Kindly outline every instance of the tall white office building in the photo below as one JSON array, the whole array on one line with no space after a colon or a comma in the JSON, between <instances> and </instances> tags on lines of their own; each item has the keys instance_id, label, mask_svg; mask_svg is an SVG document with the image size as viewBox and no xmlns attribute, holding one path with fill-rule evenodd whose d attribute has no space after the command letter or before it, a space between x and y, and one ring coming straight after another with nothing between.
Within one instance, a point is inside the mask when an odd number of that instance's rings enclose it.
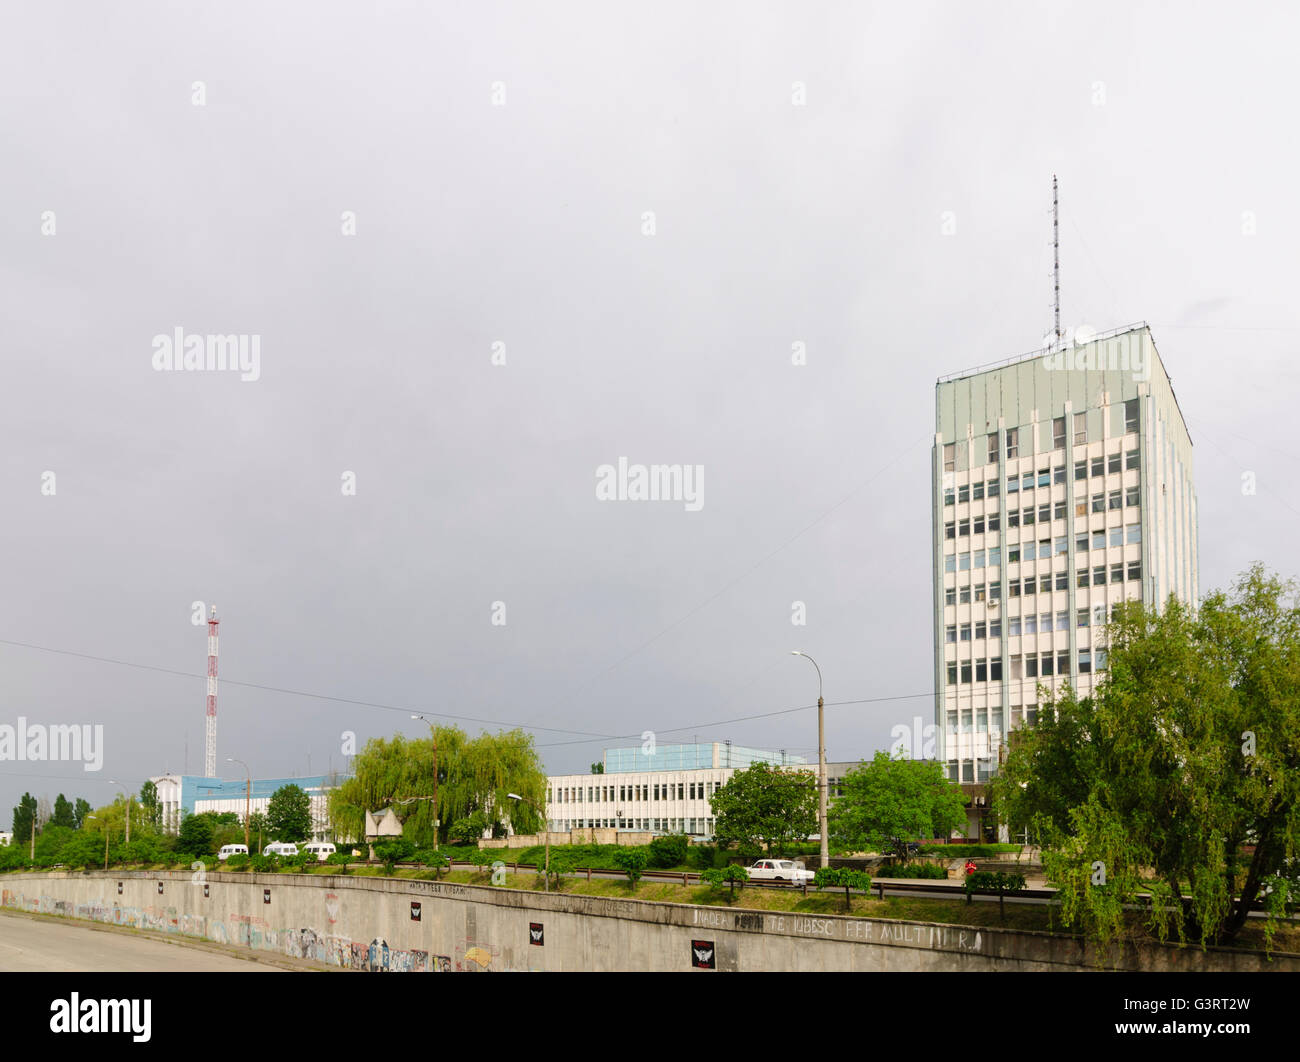
<instances>
[{"instance_id":1,"label":"tall white office building","mask_svg":"<svg viewBox=\"0 0 1300 1062\"><path fill-rule=\"evenodd\" d=\"M942 378L936 386L936 430L933 452L933 511L936 725L949 778L962 784L970 799L967 836L990 837L986 784L995 772L1010 729L1035 723L1041 688L1054 692L1066 681L1084 696L1107 666L1104 626L1115 603L1131 598L1159 604L1171 594L1194 604L1198 594L1197 515L1190 436L1148 327L1142 324Z\"/></svg>"}]
</instances>

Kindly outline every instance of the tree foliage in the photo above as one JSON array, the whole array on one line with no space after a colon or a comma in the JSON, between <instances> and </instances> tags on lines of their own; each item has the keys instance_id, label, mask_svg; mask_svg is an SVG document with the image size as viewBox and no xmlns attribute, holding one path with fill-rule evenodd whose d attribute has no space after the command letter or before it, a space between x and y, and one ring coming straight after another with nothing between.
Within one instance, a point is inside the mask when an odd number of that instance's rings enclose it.
<instances>
[{"instance_id":1,"label":"tree foliage","mask_svg":"<svg viewBox=\"0 0 1300 1062\"><path fill-rule=\"evenodd\" d=\"M945 778L941 765L933 761L890 758L886 752L880 750L869 764L865 762L846 773L840 784L841 795L828 812L830 838L838 849L854 851L895 851L905 862L908 842L914 839L944 836L965 820L965 798L959 786Z\"/></svg>"},{"instance_id":2,"label":"tree foliage","mask_svg":"<svg viewBox=\"0 0 1300 1062\"><path fill-rule=\"evenodd\" d=\"M715 835L720 844L736 843L744 854L755 853L764 848L775 855L783 855L790 845L806 838L817 830L817 782L812 772L781 769L763 762L755 762L748 769L737 771L710 799L715 819Z\"/></svg>"},{"instance_id":3,"label":"tree foliage","mask_svg":"<svg viewBox=\"0 0 1300 1062\"><path fill-rule=\"evenodd\" d=\"M364 813L392 806L403 823L404 835L425 846L440 844L461 832L479 826L479 833L489 829L494 836L505 836L511 826L516 833L535 833L543 827L541 815L534 809L545 807L546 776L530 735L518 729L469 739L459 728L438 726L430 738L411 739L399 734L390 739L372 739L353 760L354 775L331 793L330 807L336 830L343 836L360 837L364 831ZM433 800L436 739L437 808ZM433 823L436 818L442 823L435 838ZM511 792L522 795L524 802L509 798Z\"/></svg>"},{"instance_id":4,"label":"tree foliage","mask_svg":"<svg viewBox=\"0 0 1300 1062\"><path fill-rule=\"evenodd\" d=\"M76 822L74 806L61 792L56 798L50 824L75 830Z\"/></svg>"},{"instance_id":5,"label":"tree foliage","mask_svg":"<svg viewBox=\"0 0 1300 1062\"><path fill-rule=\"evenodd\" d=\"M1172 597L1160 612L1133 601L1118 606L1108 628L1110 672L1092 698L1077 702L1068 692L1039 712L1040 724L1015 745L995 784L995 798L1016 821L1032 820L1043 838L1045 871L1059 888L1065 924L1081 926L1093 942L1102 946L1125 934L1123 908L1140 890L1152 896L1145 919L1149 932L1207 944L1230 942L1242 927L1253 904L1262 899L1270 911L1265 934L1276 928L1276 916L1294 908L1296 896L1289 883L1300 844L1300 609L1294 604L1295 584L1278 580L1256 565L1237 582L1231 595L1215 592L1195 612Z\"/></svg>"},{"instance_id":6,"label":"tree foliage","mask_svg":"<svg viewBox=\"0 0 1300 1062\"><path fill-rule=\"evenodd\" d=\"M29 793L24 793L17 807L13 808L12 823L12 831L14 835L14 843L18 844L20 840L24 843L30 843L32 833L38 810L38 801Z\"/></svg>"},{"instance_id":7,"label":"tree foliage","mask_svg":"<svg viewBox=\"0 0 1300 1062\"><path fill-rule=\"evenodd\" d=\"M158 827L161 821L161 804L155 783L151 781L146 781L141 788L139 801L142 808L142 816L144 821L148 822L151 826Z\"/></svg>"},{"instance_id":8,"label":"tree foliage","mask_svg":"<svg viewBox=\"0 0 1300 1062\"><path fill-rule=\"evenodd\" d=\"M842 887L845 891L845 912L851 911L851 889L859 889L868 893L871 886L871 876L868 872L842 867L821 867L815 873L813 883L819 890L831 887Z\"/></svg>"},{"instance_id":9,"label":"tree foliage","mask_svg":"<svg viewBox=\"0 0 1300 1062\"><path fill-rule=\"evenodd\" d=\"M295 843L309 838L312 833L312 820L310 799L305 790L295 784L286 784L273 793L268 803L266 815L266 831L273 840Z\"/></svg>"}]
</instances>

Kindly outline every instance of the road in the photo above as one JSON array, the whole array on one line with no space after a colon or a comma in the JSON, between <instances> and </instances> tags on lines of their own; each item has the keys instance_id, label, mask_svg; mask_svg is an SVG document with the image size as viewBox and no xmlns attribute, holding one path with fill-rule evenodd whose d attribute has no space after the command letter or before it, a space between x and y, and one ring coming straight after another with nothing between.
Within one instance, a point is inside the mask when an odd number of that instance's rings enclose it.
<instances>
[{"instance_id":1,"label":"road","mask_svg":"<svg viewBox=\"0 0 1300 1062\"><path fill-rule=\"evenodd\" d=\"M278 967L240 957L229 949L172 942L161 937L105 927L101 928L4 911L0 916L0 972L276 972Z\"/></svg>"}]
</instances>

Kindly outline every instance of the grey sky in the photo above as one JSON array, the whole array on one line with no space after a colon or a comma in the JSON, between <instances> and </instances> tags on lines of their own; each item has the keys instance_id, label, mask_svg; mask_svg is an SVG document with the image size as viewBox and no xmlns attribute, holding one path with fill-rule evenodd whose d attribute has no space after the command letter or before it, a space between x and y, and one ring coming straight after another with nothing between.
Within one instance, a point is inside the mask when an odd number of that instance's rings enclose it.
<instances>
[{"instance_id":1,"label":"grey sky","mask_svg":"<svg viewBox=\"0 0 1300 1062\"><path fill-rule=\"evenodd\" d=\"M1296 245L1295 14L1274 6L1066 5L653 4L121 5L11 5L0 24L0 326L0 477L4 490L0 638L203 675L206 647L190 603L215 603L222 620L218 750L268 777L341 767L340 736L422 732L401 713L236 687L234 680L576 733L537 731L549 771L584 770L607 746L652 729L662 741L726 739L814 756L816 711L710 726L816 701L816 674L788 651L805 647L823 667L827 701L911 697L828 710L830 758L870 757L896 723L932 718L929 457L936 376L1036 348L1051 323L1050 175L1061 176L1064 323L1103 329L1148 320L1196 444L1202 589L1222 587L1255 558L1295 575ZM0 763L0 827L23 790L108 800L110 777L130 781L202 765L204 682L1 644L4 722L104 724L105 767ZM152 337L175 329L260 335L261 376L152 370ZM597 501L594 470L618 461L704 465L704 505ZM807 627L791 626L792 601L806 602ZM506 602L507 625L491 625L492 602ZM341 235L342 212L356 212L356 236Z\"/></svg>"}]
</instances>

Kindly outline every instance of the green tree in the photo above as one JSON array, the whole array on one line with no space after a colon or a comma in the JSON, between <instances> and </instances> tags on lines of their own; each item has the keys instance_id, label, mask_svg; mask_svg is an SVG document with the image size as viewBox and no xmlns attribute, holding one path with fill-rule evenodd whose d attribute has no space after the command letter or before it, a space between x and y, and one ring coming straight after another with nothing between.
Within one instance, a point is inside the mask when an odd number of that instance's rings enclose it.
<instances>
[{"instance_id":1,"label":"green tree","mask_svg":"<svg viewBox=\"0 0 1300 1062\"><path fill-rule=\"evenodd\" d=\"M50 824L75 830L76 824L74 805L67 800L61 792L56 798Z\"/></svg>"},{"instance_id":2,"label":"green tree","mask_svg":"<svg viewBox=\"0 0 1300 1062\"><path fill-rule=\"evenodd\" d=\"M790 845L806 838L817 829L817 782L812 772L787 770L757 761L747 769L739 771L710 798L716 821L715 836L721 844L737 843L743 854L755 854L763 847L774 854L782 856Z\"/></svg>"},{"instance_id":3,"label":"green tree","mask_svg":"<svg viewBox=\"0 0 1300 1062\"><path fill-rule=\"evenodd\" d=\"M534 808L545 806L546 776L530 735L518 730L469 738L459 728L438 726L429 739L410 739L398 734L391 739L372 739L353 760L354 775L330 794L331 817L346 836L361 837L364 827L364 812L392 806L403 823L404 835L425 847L443 843L453 837L468 837L463 831L467 824L480 823L496 837L504 837L511 826L517 833L533 833L542 828L541 817ZM518 802L508 795L513 792L526 798ZM436 835L433 826L435 818L441 823ZM437 800L435 804L435 759Z\"/></svg>"},{"instance_id":4,"label":"green tree","mask_svg":"<svg viewBox=\"0 0 1300 1062\"><path fill-rule=\"evenodd\" d=\"M218 847L215 843L216 824L211 813L187 814L180 824L176 845L176 851L197 856L210 855L215 853Z\"/></svg>"},{"instance_id":5,"label":"green tree","mask_svg":"<svg viewBox=\"0 0 1300 1062\"><path fill-rule=\"evenodd\" d=\"M155 783L151 781L146 781L141 788L139 801L143 809L143 819L155 828L159 826L161 821L161 804Z\"/></svg>"},{"instance_id":6,"label":"green tree","mask_svg":"<svg viewBox=\"0 0 1300 1062\"><path fill-rule=\"evenodd\" d=\"M830 887L843 887L845 891L845 912L851 912L851 897L850 890L855 888L869 893L872 879L867 872L841 867L822 867L815 872L813 883L819 889Z\"/></svg>"},{"instance_id":7,"label":"green tree","mask_svg":"<svg viewBox=\"0 0 1300 1062\"><path fill-rule=\"evenodd\" d=\"M880 750L869 764L865 762L846 773L840 784L841 794L828 812L830 838L838 849L853 851L895 851L905 862L908 840L944 836L965 820L965 798L959 786L946 778L940 765L933 761L891 758L886 752Z\"/></svg>"},{"instance_id":8,"label":"green tree","mask_svg":"<svg viewBox=\"0 0 1300 1062\"><path fill-rule=\"evenodd\" d=\"M38 801L29 793L24 793L17 807L13 808L12 825L15 846L20 843L29 844L32 836L33 826L37 819Z\"/></svg>"},{"instance_id":9,"label":"green tree","mask_svg":"<svg viewBox=\"0 0 1300 1062\"><path fill-rule=\"evenodd\" d=\"M595 775L600 774L604 774L604 766L603 762L595 762L591 764L591 774Z\"/></svg>"},{"instance_id":10,"label":"green tree","mask_svg":"<svg viewBox=\"0 0 1300 1062\"><path fill-rule=\"evenodd\" d=\"M627 876L634 892L647 864L648 854L645 848L640 846L624 846L617 849L614 853L614 862ZM554 866L555 855L552 854L552 862Z\"/></svg>"},{"instance_id":11,"label":"green tree","mask_svg":"<svg viewBox=\"0 0 1300 1062\"><path fill-rule=\"evenodd\" d=\"M742 890L744 885L749 879L748 871L744 867L734 864L730 864L724 869L709 867L704 869L700 875L701 880L716 890L730 886L728 903L734 903L736 884L740 883Z\"/></svg>"},{"instance_id":12,"label":"green tree","mask_svg":"<svg viewBox=\"0 0 1300 1062\"><path fill-rule=\"evenodd\" d=\"M1118 606L1104 636L1109 640L1109 671L1090 699L1075 705L1067 694L1048 707L1052 715L1067 722L1028 733L1003 766L997 791L1004 794L1009 812L1034 815L1043 837L1045 872L1058 888L1063 920L1100 946L1122 937L1128 923L1122 907L1142 891L1152 896L1143 922L1161 940L1170 934L1205 945L1231 943L1260 899L1269 911L1263 928L1267 939L1298 898L1291 868L1300 849L1300 613L1294 582L1282 582L1257 564L1238 580L1231 594L1213 592L1195 611L1172 598L1158 611L1133 601ZM1088 787L1082 799L1077 792L1080 776ZM1019 806L1012 789L1023 790Z\"/></svg>"},{"instance_id":13,"label":"green tree","mask_svg":"<svg viewBox=\"0 0 1300 1062\"><path fill-rule=\"evenodd\" d=\"M74 809L75 828L80 829L84 825L87 815L92 812L91 805L83 798L77 798Z\"/></svg>"},{"instance_id":14,"label":"green tree","mask_svg":"<svg viewBox=\"0 0 1300 1062\"><path fill-rule=\"evenodd\" d=\"M266 817L266 830L273 840L297 843L309 837L312 831L310 799L302 788L294 784L288 784L277 789L268 802Z\"/></svg>"},{"instance_id":15,"label":"green tree","mask_svg":"<svg viewBox=\"0 0 1300 1062\"><path fill-rule=\"evenodd\" d=\"M249 817L249 835L251 854L260 853L264 845L264 840L268 838L267 822L265 812L252 812Z\"/></svg>"}]
</instances>

